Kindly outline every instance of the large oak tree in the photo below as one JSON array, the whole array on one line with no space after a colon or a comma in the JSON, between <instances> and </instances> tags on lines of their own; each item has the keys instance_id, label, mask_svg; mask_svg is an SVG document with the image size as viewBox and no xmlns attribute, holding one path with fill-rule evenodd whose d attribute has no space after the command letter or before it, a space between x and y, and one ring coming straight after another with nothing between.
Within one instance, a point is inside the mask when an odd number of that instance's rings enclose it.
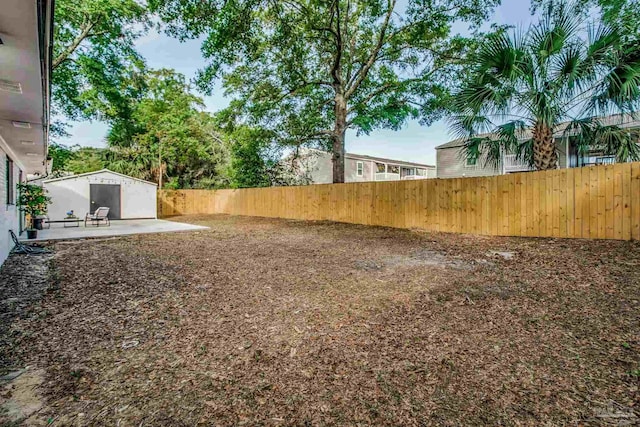
<instances>
[{"instance_id":1,"label":"large oak tree","mask_svg":"<svg viewBox=\"0 0 640 427\"><path fill-rule=\"evenodd\" d=\"M463 21L476 25L486 18L497 0L409 0L401 3L395 0L215 0L204 2L197 0L150 0L150 4L169 25L168 32L184 39L203 37L202 51L208 63L197 78L201 88L210 92L218 78L222 78L226 92L234 96L232 107L242 112L247 123L274 131L281 143L293 145L308 144L330 149L333 154L333 182L344 182L345 135L349 128L364 134L378 128L398 129L410 118L419 118L425 124L441 117L458 73L463 71L460 60L473 42L452 34L452 24Z\"/></svg>"}]
</instances>

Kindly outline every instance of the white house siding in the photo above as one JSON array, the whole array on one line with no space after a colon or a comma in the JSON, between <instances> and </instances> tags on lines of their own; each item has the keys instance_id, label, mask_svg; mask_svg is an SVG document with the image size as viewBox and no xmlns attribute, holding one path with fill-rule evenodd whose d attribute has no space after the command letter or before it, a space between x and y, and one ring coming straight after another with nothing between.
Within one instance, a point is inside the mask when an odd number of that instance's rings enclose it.
<instances>
[{"instance_id":1,"label":"white house siding","mask_svg":"<svg viewBox=\"0 0 640 427\"><path fill-rule=\"evenodd\" d=\"M16 235L20 234L19 211L14 203L13 205L7 205L6 182L6 164L7 154L0 147L0 180L2 185L0 187L0 202L2 207L0 214L0 232L2 236L0 240L0 265L5 261L9 253L13 247L13 243L8 230L13 230ZM19 178L19 166L14 162L14 173L13 182L17 185ZM14 193L16 199L17 197L17 191L14 187Z\"/></svg>"},{"instance_id":2,"label":"white house siding","mask_svg":"<svg viewBox=\"0 0 640 427\"><path fill-rule=\"evenodd\" d=\"M473 166L466 166L466 163L461 153L462 147L449 147L436 149L437 178L475 177L489 176L502 174L502 167L495 168L488 166L483 166L483 161L479 160L477 164ZM558 156L558 162L559 168L565 168L569 167L567 152L567 141L563 139L556 139L556 143Z\"/></svg>"},{"instance_id":3,"label":"white house siding","mask_svg":"<svg viewBox=\"0 0 640 427\"><path fill-rule=\"evenodd\" d=\"M106 171L93 174L81 175L69 178L44 182L44 186L52 200L48 213L50 220L59 220L64 218L69 210L73 210L77 217L83 217L90 209L90 184L120 184L121 219L150 218L156 218L157 206L157 187L153 184Z\"/></svg>"},{"instance_id":4,"label":"white house siding","mask_svg":"<svg viewBox=\"0 0 640 427\"><path fill-rule=\"evenodd\" d=\"M333 182L333 173L332 154L325 152L313 151L304 162L304 168L308 173L313 184L325 184ZM359 160L349 157L345 157L345 182L362 182L374 180L375 166L374 162L367 160ZM357 176L357 162L363 161L363 176Z\"/></svg>"},{"instance_id":5,"label":"white house siding","mask_svg":"<svg viewBox=\"0 0 640 427\"><path fill-rule=\"evenodd\" d=\"M331 153L315 150L310 150L298 160L300 169L310 178L310 182L314 184L321 184L332 183L333 169ZM347 153L345 160L345 182L349 183L354 182L366 182L375 181L377 169L376 164L379 160L373 160L369 158L361 158L356 155ZM400 161L392 160L380 159L379 162L401 167L420 168L426 170L425 178L436 178L436 168L432 166L418 166ZM360 161L363 165L363 174L359 176L357 166Z\"/></svg>"},{"instance_id":6,"label":"white house siding","mask_svg":"<svg viewBox=\"0 0 640 427\"><path fill-rule=\"evenodd\" d=\"M330 153L314 150L310 150L309 154L305 154L300 162L304 163L302 168L308 173L312 183L319 184L332 183L332 157Z\"/></svg>"},{"instance_id":7,"label":"white house siding","mask_svg":"<svg viewBox=\"0 0 640 427\"><path fill-rule=\"evenodd\" d=\"M568 141L565 139L560 139L556 141L558 156L558 162L559 168L569 168L567 152L568 148Z\"/></svg>"},{"instance_id":8,"label":"white house siding","mask_svg":"<svg viewBox=\"0 0 640 427\"><path fill-rule=\"evenodd\" d=\"M373 161L365 160L360 160L352 158L347 157L345 160L345 182L363 182L370 181L374 180L375 169L375 164ZM358 176L357 171L357 163L362 161L363 167L363 174L360 176Z\"/></svg>"},{"instance_id":9,"label":"white house siding","mask_svg":"<svg viewBox=\"0 0 640 427\"><path fill-rule=\"evenodd\" d=\"M488 166L484 167L481 158L475 166L467 166L465 161L461 154L462 147L453 147L449 148L436 149L437 178L473 177L488 176L496 175L501 173L500 168L496 169Z\"/></svg>"}]
</instances>

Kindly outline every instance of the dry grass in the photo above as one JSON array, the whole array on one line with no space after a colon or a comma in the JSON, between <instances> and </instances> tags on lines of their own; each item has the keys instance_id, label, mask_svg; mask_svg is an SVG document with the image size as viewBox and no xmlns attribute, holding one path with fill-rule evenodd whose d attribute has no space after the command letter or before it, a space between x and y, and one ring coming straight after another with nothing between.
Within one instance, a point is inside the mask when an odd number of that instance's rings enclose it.
<instances>
[{"instance_id":1,"label":"dry grass","mask_svg":"<svg viewBox=\"0 0 640 427\"><path fill-rule=\"evenodd\" d=\"M135 236L125 238L55 244L56 288L33 308L39 314L13 324L22 337L14 350L25 363L46 369L47 408L38 415L62 425L360 425L620 425L638 422L640 351L640 244L634 242L501 238L419 232L361 226L220 216L176 218L212 227L211 231ZM514 252L510 261L489 251Z\"/></svg>"}]
</instances>

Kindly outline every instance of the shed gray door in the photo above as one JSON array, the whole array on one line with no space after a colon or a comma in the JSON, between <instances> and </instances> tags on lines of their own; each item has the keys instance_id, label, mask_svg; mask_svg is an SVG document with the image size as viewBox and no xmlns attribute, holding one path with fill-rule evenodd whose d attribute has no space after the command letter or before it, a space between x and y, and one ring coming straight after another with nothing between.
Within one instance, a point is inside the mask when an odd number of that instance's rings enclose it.
<instances>
[{"instance_id":1,"label":"shed gray door","mask_svg":"<svg viewBox=\"0 0 640 427\"><path fill-rule=\"evenodd\" d=\"M114 184L90 184L90 212L93 213L98 207L109 207L110 210L108 215L109 219L120 219L121 204L120 193L120 185Z\"/></svg>"}]
</instances>

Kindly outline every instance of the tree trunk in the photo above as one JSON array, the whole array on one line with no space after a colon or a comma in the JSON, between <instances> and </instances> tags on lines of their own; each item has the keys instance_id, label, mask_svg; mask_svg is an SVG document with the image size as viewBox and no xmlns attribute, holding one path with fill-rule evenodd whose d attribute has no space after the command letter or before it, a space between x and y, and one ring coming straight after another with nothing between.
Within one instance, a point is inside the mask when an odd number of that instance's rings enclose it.
<instances>
[{"instance_id":1,"label":"tree trunk","mask_svg":"<svg viewBox=\"0 0 640 427\"><path fill-rule=\"evenodd\" d=\"M533 159L536 170L548 170L557 168L558 158L552 129L544 123L539 122L535 124L533 131Z\"/></svg>"},{"instance_id":2,"label":"tree trunk","mask_svg":"<svg viewBox=\"0 0 640 427\"><path fill-rule=\"evenodd\" d=\"M332 150L333 154L332 158L333 166L333 183L345 183L345 137L347 125L347 109L345 97L339 94L335 98L335 124L332 137Z\"/></svg>"},{"instance_id":3,"label":"tree trunk","mask_svg":"<svg viewBox=\"0 0 640 427\"><path fill-rule=\"evenodd\" d=\"M159 144L158 162L159 162L158 168L159 172L158 177L158 188L161 189L162 189L163 182L162 184L163 170L162 165L161 148L161 144Z\"/></svg>"},{"instance_id":4,"label":"tree trunk","mask_svg":"<svg viewBox=\"0 0 640 427\"><path fill-rule=\"evenodd\" d=\"M345 158L344 160L345 152L344 147L345 131L338 135L334 135L332 138L332 148L333 154L332 158L333 168L333 183L345 183Z\"/></svg>"}]
</instances>

